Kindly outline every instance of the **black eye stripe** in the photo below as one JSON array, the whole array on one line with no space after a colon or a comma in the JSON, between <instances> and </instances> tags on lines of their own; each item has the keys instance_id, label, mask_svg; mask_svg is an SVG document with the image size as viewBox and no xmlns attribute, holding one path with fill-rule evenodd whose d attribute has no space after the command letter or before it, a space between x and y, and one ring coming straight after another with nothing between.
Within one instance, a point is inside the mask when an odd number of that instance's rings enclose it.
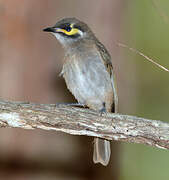
<instances>
[{"instance_id":1,"label":"black eye stripe","mask_svg":"<svg viewBox=\"0 0 169 180\"><path fill-rule=\"evenodd\" d=\"M69 25L71 24L67 23L65 24L61 24L59 27L59 28L64 29L71 26Z\"/></svg>"},{"instance_id":2,"label":"black eye stripe","mask_svg":"<svg viewBox=\"0 0 169 180\"><path fill-rule=\"evenodd\" d=\"M69 32L73 29L69 26L68 26L64 28L67 32Z\"/></svg>"},{"instance_id":3,"label":"black eye stripe","mask_svg":"<svg viewBox=\"0 0 169 180\"><path fill-rule=\"evenodd\" d=\"M63 24L59 26L59 28L64 29L69 32L73 29L71 28L69 23L65 23L67 24Z\"/></svg>"},{"instance_id":4,"label":"black eye stripe","mask_svg":"<svg viewBox=\"0 0 169 180\"><path fill-rule=\"evenodd\" d=\"M69 32L72 30L71 24L69 23L65 23L58 26L58 27L62 29L64 29ZM74 27L72 28L76 28L83 32L84 32L83 28L80 28L82 27L77 24L76 24L72 26Z\"/></svg>"}]
</instances>

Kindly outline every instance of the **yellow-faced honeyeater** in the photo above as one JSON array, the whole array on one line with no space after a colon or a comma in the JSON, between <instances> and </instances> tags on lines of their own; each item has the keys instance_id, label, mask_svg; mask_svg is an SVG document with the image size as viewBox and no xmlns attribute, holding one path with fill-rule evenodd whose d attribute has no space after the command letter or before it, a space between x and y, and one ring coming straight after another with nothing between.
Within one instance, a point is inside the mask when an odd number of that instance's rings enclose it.
<instances>
[{"instance_id":1,"label":"yellow-faced honeyeater","mask_svg":"<svg viewBox=\"0 0 169 180\"><path fill-rule=\"evenodd\" d=\"M79 104L83 104L93 110L100 112L117 112L117 108L118 100L115 85L112 62L111 61L111 57L108 52L104 46L96 37L87 24L84 23L75 18L64 18L56 23L54 26L46 28L44 31L53 33L56 38L63 46L65 51L65 62L61 73L65 80L67 87L77 100ZM94 148L93 159L94 163L100 163L106 166L109 161L111 152L110 145L110 141L98 138L94 138Z\"/></svg>"}]
</instances>

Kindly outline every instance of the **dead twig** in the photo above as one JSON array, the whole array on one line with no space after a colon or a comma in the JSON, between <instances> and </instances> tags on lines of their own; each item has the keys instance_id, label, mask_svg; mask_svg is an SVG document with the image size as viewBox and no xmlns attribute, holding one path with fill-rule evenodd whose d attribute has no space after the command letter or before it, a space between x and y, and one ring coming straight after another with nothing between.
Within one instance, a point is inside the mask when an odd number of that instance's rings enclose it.
<instances>
[{"instance_id":1,"label":"dead twig","mask_svg":"<svg viewBox=\"0 0 169 180\"><path fill-rule=\"evenodd\" d=\"M169 72L169 69L168 69L163 66L159 64L149 57L145 55L141 52L133 48L127 46L127 45L120 43L118 43L118 46L129 49L131 51L143 57L149 61L157 66L165 71Z\"/></svg>"},{"instance_id":2,"label":"dead twig","mask_svg":"<svg viewBox=\"0 0 169 180\"><path fill-rule=\"evenodd\" d=\"M138 143L145 144L156 147L160 148L169 149L169 124L161 121L151 120L140 118L133 116L110 113L104 114L101 117L99 113L87 109L68 106L64 105L46 104L37 104L17 102L11 102L0 100L0 128L13 128L36 129L51 130L64 132L69 134L78 135L83 135L97 137L106 139L111 140L121 141L133 143Z\"/></svg>"}]
</instances>

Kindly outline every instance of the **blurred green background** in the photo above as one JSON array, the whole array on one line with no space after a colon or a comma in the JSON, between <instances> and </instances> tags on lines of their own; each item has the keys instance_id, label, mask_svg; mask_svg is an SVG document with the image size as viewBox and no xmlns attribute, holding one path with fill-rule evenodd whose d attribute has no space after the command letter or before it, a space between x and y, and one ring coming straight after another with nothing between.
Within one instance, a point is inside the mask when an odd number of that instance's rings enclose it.
<instances>
[{"instance_id":1,"label":"blurred green background","mask_svg":"<svg viewBox=\"0 0 169 180\"><path fill-rule=\"evenodd\" d=\"M121 42L142 52L160 64L169 68L169 53L168 49L169 45L168 37L169 29L169 2L165 0L125 0L109 0L105 1L97 0L87 0L83 1L75 0L35 0L14 0L12 1L0 0L0 82L1 86L0 91L0 97L8 100L27 101L39 103L73 102L75 100L66 88L65 84L62 78L58 77L62 67L62 61L64 54L63 50L54 37L42 32L42 29L50 25L54 25L56 21L64 17L76 17L87 23L92 29L100 41L104 44L111 54L117 80L119 99L119 113L132 115L164 121L168 122L169 110L169 73L162 70L138 55L126 49L117 46L117 42ZM9 180L45 179L74 180L89 179L142 180L157 180L161 179L165 180L169 180L169 151L163 150L142 145L113 142L111 162L107 168L98 165L94 165L92 161L93 138L72 136L61 133L36 130L37 131L29 131L18 129L0 129L0 179Z\"/></svg>"},{"instance_id":2,"label":"blurred green background","mask_svg":"<svg viewBox=\"0 0 169 180\"><path fill-rule=\"evenodd\" d=\"M127 27L127 31L125 31L125 36L127 33L127 41L128 46L133 47L139 50L160 64L165 66L165 67L169 68L169 50L168 52L169 44L168 38L169 28L169 1L161 0L154 0L147 1L145 0L141 1L138 0L134 1L128 1L127 14L125 25ZM130 113L135 115L145 117L151 119L155 119L164 121L168 122L169 108L169 74L150 63L142 57L135 55L131 52L126 52L127 58L128 63L134 63L136 68L134 76L136 76L137 90L137 97L136 108L134 112L130 108ZM123 168L121 179L134 179L140 180L142 179L146 180L150 179L154 180L165 179L165 180L169 179L169 151L157 149L141 145L125 144L123 147L123 151L121 159L121 164Z\"/></svg>"}]
</instances>

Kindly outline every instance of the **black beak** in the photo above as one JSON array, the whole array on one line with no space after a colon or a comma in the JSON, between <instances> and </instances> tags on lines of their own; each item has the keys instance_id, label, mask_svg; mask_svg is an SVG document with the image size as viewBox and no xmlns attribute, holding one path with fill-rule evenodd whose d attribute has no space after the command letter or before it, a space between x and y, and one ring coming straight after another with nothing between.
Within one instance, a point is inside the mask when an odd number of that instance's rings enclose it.
<instances>
[{"instance_id":1,"label":"black beak","mask_svg":"<svg viewBox=\"0 0 169 180\"><path fill-rule=\"evenodd\" d=\"M46 32L51 32L55 33L55 31L56 33L55 28L51 27L49 27L42 30Z\"/></svg>"}]
</instances>

